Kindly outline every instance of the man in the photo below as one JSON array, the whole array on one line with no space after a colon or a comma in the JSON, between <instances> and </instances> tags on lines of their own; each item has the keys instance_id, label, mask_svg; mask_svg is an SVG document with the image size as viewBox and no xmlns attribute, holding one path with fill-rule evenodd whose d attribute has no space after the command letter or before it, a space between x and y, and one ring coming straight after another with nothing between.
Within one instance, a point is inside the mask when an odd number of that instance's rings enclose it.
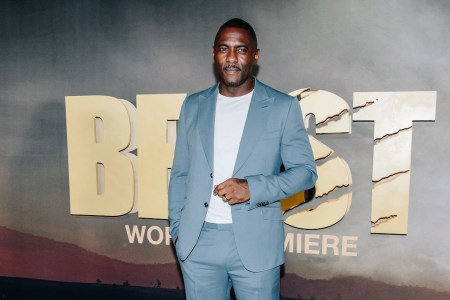
<instances>
[{"instance_id":1,"label":"man","mask_svg":"<svg viewBox=\"0 0 450 300\"><path fill-rule=\"evenodd\" d=\"M298 101L261 83L253 77L252 71L259 57L255 32L249 24L240 19L232 19L221 26L216 35L212 53L214 58L219 84L201 92L188 96L183 104L178 124L176 147L169 188L169 218L171 234L183 275L187 299L227 299L232 285L238 299L279 299L280 265L284 263L284 225L279 200L306 189L313 187L317 178L313 156L302 119ZM279 171L283 163L284 171Z\"/></svg>"}]
</instances>

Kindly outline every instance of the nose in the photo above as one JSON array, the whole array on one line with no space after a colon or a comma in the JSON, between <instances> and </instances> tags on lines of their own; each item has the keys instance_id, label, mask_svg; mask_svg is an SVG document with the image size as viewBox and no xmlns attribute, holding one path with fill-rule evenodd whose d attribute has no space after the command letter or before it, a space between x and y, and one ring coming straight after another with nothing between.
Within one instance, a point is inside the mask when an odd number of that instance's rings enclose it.
<instances>
[{"instance_id":1,"label":"nose","mask_svg":"<svg viewBox=\"0 0 450 300\"><path fill-rule=\"evenodd\" d=\"M229 63L236 63L237 61L237 53L236 49L231 48L228 52L227 54L226 61Z\"/></svg>"}]
</instances>

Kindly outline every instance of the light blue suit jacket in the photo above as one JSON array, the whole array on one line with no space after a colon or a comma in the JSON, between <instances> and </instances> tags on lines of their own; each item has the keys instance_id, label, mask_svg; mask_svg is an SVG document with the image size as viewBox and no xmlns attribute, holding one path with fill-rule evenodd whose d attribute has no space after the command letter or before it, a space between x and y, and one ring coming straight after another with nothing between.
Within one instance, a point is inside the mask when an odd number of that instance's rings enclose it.
<instances>
[{"instance_id":1,"label":"light blue suit jacket","mask_svg":"<svg viewBox=\"0 0 450 300\"><path fill-rule=\"evenodd\" d=\"M317 178L315 164L297 99L268 87L255 79L255 87L248 113L232 178L247 178L250 194L250 201L231 206L234 233L237 248L244 266L249 270L257 272L269 269L282 264L284 260L284 225L279 200L296 193L313 187ZM179 259L185 260L196 245L206 214L212 189L214 172L213 167L214 124L216 101L218 93L218 84L207 90L188 96L183 103L178 124L176 146L169 187L169 218L171 237L176 243L176 251ZM285 171L279 172L282 163Z\"/></svg>"}]
</instances>

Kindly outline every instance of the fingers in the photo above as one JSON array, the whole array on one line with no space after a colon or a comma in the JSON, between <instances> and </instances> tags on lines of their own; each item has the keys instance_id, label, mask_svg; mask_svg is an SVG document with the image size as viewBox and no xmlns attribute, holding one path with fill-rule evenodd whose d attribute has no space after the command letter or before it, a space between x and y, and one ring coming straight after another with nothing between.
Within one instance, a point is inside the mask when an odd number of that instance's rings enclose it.
<instances>
[{"instance_id":1,"label":"fingers","mask_svg":"<svg viewBox=\"0 0 450 300\"><path fill-rule=\"evenodd\" d=\"M246 184L246 180L231 178L214 187L213 194L221 198L225 202L231 205L244 202L249 200L250 198L249 192Z\"/></svg>"},{"instance_id":2,"label":"fingers","mask_svg":"<svg viewBox=\"0 0 450 300\"><path fill-rule=\"evenodd\" d=\"M229 179L224 182L216 186L213 192L214 194L215 195L221 198L225 202L227 202L231 200L234 193L233 185L229 182L231 180Z\"/></svg>"}]
</instances>

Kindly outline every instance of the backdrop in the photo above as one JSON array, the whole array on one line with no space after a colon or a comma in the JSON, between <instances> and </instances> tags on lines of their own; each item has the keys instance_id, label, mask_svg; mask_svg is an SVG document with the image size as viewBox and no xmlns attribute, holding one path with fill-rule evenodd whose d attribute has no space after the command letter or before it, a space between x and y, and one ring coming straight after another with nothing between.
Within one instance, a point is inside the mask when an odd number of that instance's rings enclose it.
<instances>
[{"instance_id":1,"label":"backdrop","mask_svg":"<svg viewBox=\"0 0 450 300\"><path fill-rule=\"evenodd\" d=\"M449 129L450 36L450 1L418 1L307 1L297 0L269 1L75 1L50 1L2 1L0 15L0 293L9 294L12 286L26 286L25 277L48 287L56 282L93 284L92 293L113 284L118 288L147 287L146 293L156 289L182 298L182 284L164 218L142 218L135 212L119 216L71 214L68 155L66 96L103 95L126 100L136 106L137 95L194 93L216 83L212 66L211 47L218 27L233 16L243 18L255 27L261 52L256 76L262 81L286 93L309 87L312 92L300 95L302 107L308 99L317 99L318 108L310 104L317 117L306 120L311 135L332 150L344 168L324 170L322 178L345 177L346 181L325 189L321 197L299 206L295 205L285 214L286 224L286 260L282 280L282 295L287 298L320 299L450 299L449 218ZM408 172L400 197L407 211L404 232L377 231L376 222L388 223L400 215L390 213L377 219L373 213L395 200L389 197L396 189L377 194L377 183L387 178L392 181L402 172ZM336 221L315 225L321 217L307 218L307 211L320 212L319 205L345 195L344 211ZM406 131L409 135L402 147L381 148L382 138ZM412 123L377 132L377 126L393 116L400 115ZM327 122L345 122L345 134L315 134ZM393 170L379 162L392 156L397 160L406 160L406 169ZM376 102L412 104L411 111L380 105ZM375 112L366 110L372 103L384 108ZM330 161L324 156L317 160L319 167ZM157 200L164 203L164 199L139 199L137 203ZM377 170L388 170L388 176L378 175ZM421 92L429 92L388 94L384 92ZM317 109L327 116L320 120ZM140 156L138 136L136 156ZM326 115L327 109L339 112ZM324 100L326 90L331 100ZM338 214L333 210L322 215Z\"/></svg>"}]
</instances>

